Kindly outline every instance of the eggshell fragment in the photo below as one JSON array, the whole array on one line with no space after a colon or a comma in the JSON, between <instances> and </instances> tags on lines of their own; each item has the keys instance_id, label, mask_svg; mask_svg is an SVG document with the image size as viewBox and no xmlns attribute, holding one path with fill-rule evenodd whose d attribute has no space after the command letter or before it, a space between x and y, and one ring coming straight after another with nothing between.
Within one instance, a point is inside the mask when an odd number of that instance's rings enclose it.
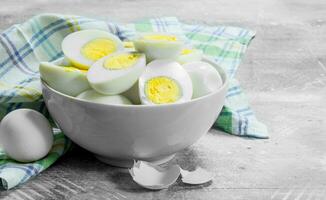
<instances>
[{"instance_id":1,"label":"eggshell fragment","mask_svg":"<svg viewBox=\"0 0 326 200\"><path fill-rule=\"evenodd\" d=\"M212 180L214 176L211 172L208 172L208 171L200 167L193 171L188 171L180 168L180 172L182 177L182 182L189 184L197 185L198 184L203 184L208 182Z\"/></svg>"},{"instance_id":2,"label":"eggshell fragment","mask_svg":"<svg viewBox=\"0 0 326 200\"><path fill-rule=\"evenodd\" d=\"M192 62L199 61L201 60L203 56L203 52L200 50L193 48L189 47L185 47L181 52L177 59L177 61L181 64L183 64L188 62Z\"/></svg>"},{"instance_id":3,"label":"eggshell fragment","mask_svg":"<svg viewBox=\"0 0 326 200\"><path fill-rule=\"evenodd\" d=\"M162 189L167 188L174 183L175 183L180 174L180 168L178 165L174 165L170 166L167 168L163 168L144 161L137 161L134 165L129 171L134 181L141 186L148 189L154 190L158 190Z\"/></svg>"}]
</instances>

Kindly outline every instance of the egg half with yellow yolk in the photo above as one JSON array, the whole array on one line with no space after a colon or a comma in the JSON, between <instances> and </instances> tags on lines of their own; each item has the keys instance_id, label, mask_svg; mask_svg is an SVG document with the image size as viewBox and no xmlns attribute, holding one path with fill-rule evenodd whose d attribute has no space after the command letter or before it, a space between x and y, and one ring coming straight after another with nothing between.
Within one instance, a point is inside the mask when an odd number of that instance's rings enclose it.
<instances>
[{"instance_id":1,"label":"egg half with yellow yolk","mask_svg":"<svg viewBox=\"0 0 326 200\"><path fill-rule=\"evenodd\" d=\"M120 39L111 33L100 30L84 30L72 33L65 37L62 43L62 50L64 54L71 63L75 66L81 69L89 69L92 64L101 58L122 50L124 49L123 44Z\"/></svg>"},{"instance_id":2,"label":"egg half with yellow yolk","mask_svg":"<svg viewBox=\"0 0 326 200\"><path fill-rule=\"evenodd\" d=\"M162 60L155 60L149 63L146 68L144 72L139 79L139 93L140 99L142 104L168 104L172 103L183 102L191 100L192 94L192 83L190 78L188 74L180 64L174 61L161 59Z\"/></svg>"},{"instance_id":3,"label":"egg half with yellow yolk","mask_svg":"<svg viewBox=\"0 0 326 200\"><path fill-rule=\"evenodd\" d=\"M218 71L210 64L206 62L202 61L196 61L194 62L190 62L183 65L184 68L188 73L191 78L193 87L193 94L192 98L197 98L211 93L217 90L223 85L223 82L221 77Z\"/></svg>"},{"instance_id":4,"label":"egg half with yellow yolk","mask_svg":"<svg viewBox=\"0 0 326 200\"><path fill-rule=\"evenodd\" d=\"M131 41L123 41L124 49L124 50L128 52L132 52L136 51L135 48L134 43Z\"/></svg>"},{"instance_id":5,"label":"egg half with yellow yolk","mask_svg":"<svg viewBox=\"0 0 326 200\"><path fill-rule=\"evenodd\" d=\"M144 54L133 52L119 52L103 58L94 63L87 73L87 78L92 88L98 92L104 94L108 95L112 95L119 94L127 90L132 87L144 70L146 65L146 59Z\"/></svg>"},{"instance_id":6,"label":"egg half with yellow yolk","mask_svg":"<svg viewBox=\"0 0 326 200\"><path fill-rule=\"evenodd\" d=\"M90 88L86 75L87 71L83 70L70 66L63 66L66 64L64 58L63 58L53 62L41 62L39 68L41 79L45 81L50 87L60 92L70 96L75 96L84 91Z\"/></svg>"},{"instance_id":7,"label":"egg half with yellow yolk","mask_svg":"<svg viewBox=\"0 0 326 200\"><path fill-rule=\"evenodd\" d=\"M186 47L187 48L183 48L178 57L177 60L180 64L183 64L188 62L199 61L201 60L203 56L203 52L200 50L194 48L190 48Z\"/></svg>"},{"instance_id":8,"label":"egg half with yellow yolk","mask_svg":"<svg viewBox=\"0 0 326 200\"><path fill-rule=\"evenodd\" d=\"M151 34L148 34L144 35L137 39L133 41L136 50L145 54L148 62L153 60L156 59L176 59L180 53L182 49L183 45L183 41L179 38L177 36L161 33L155 33Z\"/></svg>"},{"instance_id":9,"label":"egg half with yellow yolk","mask_svg":"<svg viewBox=\"0 0 326 200\"><path fill-rule=\"evenodd\" d=\"M132 104L129 99L121 95L104 95L99 93L92 89L88 90L87 90L78 95L77 98L87 101L104 104L113 105L130 105Z\"/></svg>"}]
</instances>

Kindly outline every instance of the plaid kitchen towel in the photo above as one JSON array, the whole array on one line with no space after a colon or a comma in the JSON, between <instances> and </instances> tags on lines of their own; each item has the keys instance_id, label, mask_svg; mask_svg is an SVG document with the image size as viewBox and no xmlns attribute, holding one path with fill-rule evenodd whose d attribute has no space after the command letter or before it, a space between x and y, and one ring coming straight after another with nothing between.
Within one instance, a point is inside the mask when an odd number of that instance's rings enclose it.
<instances>
[{"instance_id":1,"label":"plaid kitchen towel","mask_svg":"<svg viewBox=\"0 0 326 200\"><path fill-rule=\"evenodd\" d=\"M225 104L221 113L213 127L234 135L261 138L268 138L266 126L256 119L238 83L234 78L237 69L248 45L255 33L249 30L235 27L191 25L180 23L175 17L158 18L145 20L130 24L121 24L82 17L54 14L45 14L34 17L23 24L14 25L0 34L0 120L10 111L21 108L31 108L37 110L50 117L42 99L38 69L39 61L53 61L63 56L60 46L63 39L66 35L72 32L85 29L99 29L106 30L116 35L123 40L130 40L140 32L166 32L176 34L184 38L186 42L203 51L205 55L212 59L226 70L230 79L230 84ZM25 182L51 165L70 147L69 142L60 131L56 131L56 138L54 147L47 157L37 162L24 164L17 163L0 153L0 177L3 188L8 189Z\"/></svg>"}]
</instances>

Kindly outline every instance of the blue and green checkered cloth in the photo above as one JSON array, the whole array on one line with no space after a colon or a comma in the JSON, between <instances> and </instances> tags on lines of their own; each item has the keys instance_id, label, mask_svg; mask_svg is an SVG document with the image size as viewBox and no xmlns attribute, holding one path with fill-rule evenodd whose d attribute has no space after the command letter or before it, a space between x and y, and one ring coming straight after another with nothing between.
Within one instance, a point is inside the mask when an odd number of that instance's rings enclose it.
<instances>
[{"instance_id":1,"label":"blue and green checkered cloth","mask_svg":"<svg viewBox=\"0 0 326 200\"><path fill-rule=\"evenodd\" d=\"M203 51L205 55L225 69L230 79L230 83L225 104L221 113L212 127L234 135L261 138L268 138L267 130L264 124L260 123L249 106L244 94L234 76L249 43L256 33L247 29L225 26L216 26L192 25L181 23L174 17L157 18L144 20L128 24L121 24L82 17L54 14L44 14L36 16L24 23L15 25L4 31L0 35L0 121L8 112L21 108L31 108L39 111L49 118L49 114L42 99L38 69L40 61L53 61L63 56L61 49L61 42L65 36L72 32L87 29L100 29L108 31L116 35L123 41L131 40L140 32L165 32L172 33L184 38L186 42ZM4 153L0 151L0 184L5 189L9 189L27 181L47 168L52 164L70 148L70 142L60 130L56 130L54 146L48 156L41 160L31 163L18 163L6 157Z\"/></svg>"}]
</instances>

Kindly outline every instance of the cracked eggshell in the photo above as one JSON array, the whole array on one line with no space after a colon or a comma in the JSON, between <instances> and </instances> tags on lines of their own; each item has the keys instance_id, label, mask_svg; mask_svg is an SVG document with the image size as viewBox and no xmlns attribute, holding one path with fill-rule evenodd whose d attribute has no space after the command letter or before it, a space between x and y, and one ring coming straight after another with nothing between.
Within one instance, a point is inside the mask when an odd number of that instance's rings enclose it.
<instances>
[{"instance_id":1,"label":"cracked eggshell","mask_svg":"<svg viewBox=\"0 0 326 200\"><path fill-rule=\"evenodd\" d=\"M194 185L207 183L207 182L211 181L214 177L214 175L210 172L200 167L193 171L188 171L180 168L180 172L182 177L182 182L185 183Z\"/></svg>"},{"instance_id":2,"label":"cracked eggshell","mask_svg":"<svg viewBox=\"0 0 326 200\"><path fill-rule=\"evenodd\" d=\"M167 188L174 183L175 183L178 178L180 174L180 168L178 165L174 165L170 166L167 168L163 168L147 162L143 161L138 161L133 164L135 165L129 170L129 171L134 181L141 186L148 189L154 190L158 190L162 189Z\"/></svg>"}]
</instances>

